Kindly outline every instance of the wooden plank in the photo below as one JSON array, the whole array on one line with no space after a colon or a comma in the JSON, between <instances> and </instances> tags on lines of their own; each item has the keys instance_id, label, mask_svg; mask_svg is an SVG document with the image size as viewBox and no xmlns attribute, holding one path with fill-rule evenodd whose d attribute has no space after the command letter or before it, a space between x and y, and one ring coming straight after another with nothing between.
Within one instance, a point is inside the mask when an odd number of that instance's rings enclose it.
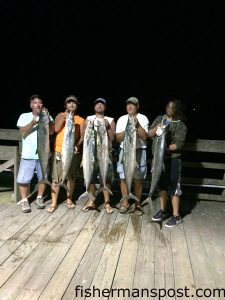
<instances>
[{"instance_id":1,"label":"wooden plank","mask_svg":"<svg viewBox=\"0 0 225 300\"><path fill-rule=\"evenodd\" d=\"M44 261L38 266L33 274L29 274L30 279L27 276L27 281L25 285L21 282L20 286L22 287L16 299L37 299L41 294L45 288L49 281L57 270L59 265L72 245L74 241L77 237L90 216L90 214L84 214L79 212L82 207L82 203L79 203L76 207L74 214L74 221L70 225L66 232L64 233L63 238L58 239L58 241L53 242L54 247L50 253L46 255ZM20 275L18 274L17 280L20 280ZM49 242L49 237L44 240Z\"/></svg>"},{"instance_id":2,"label":"wooden plank","mask_svg":"<svg viewBox=\"0 0 225 300\"><path fill-rule=\"evenodd\" d=\"M0 140L6 140L17 141L21 141L21 134L19 130L20 129L0 129Z\"/></svg>"},{"instance_id":3,"label":"wooden plank","mask_svg":"<svg viewBox=\"0 0 225 300\"><path fill-rule=\"evenodd\" d=\"M130 299L129 293L132 289L133 285L134 275L136 264L136 258L138 250L138 245L141 234L142 217L132 213L129 221L126 233L121 251L119 259L112 286L112 289L127 289L128 293L125 291L125 297L121 296L124 299ZM116 298L110 295L109 299L114 299Z\"/></svg>"},{"instance_id":4,"label":"wooden plank","mask_svg":"<svg viewBox=\"0 0 225 300\"><path fill-rule=\"evenodd\" d=\"M39 298L44 300L49 299L61 299L73 276L87 248L90 243L93 236L102 219L105 212L104 211L98 212L99 211L94 211L87 223L82 230L70 249L65 256L63 261L60 265L56 273L52 277L45 289ZM58 288L60 285L60 289Z\"/></svg>"},{"instance_id":5,"label":"wooden plank","mask_svg":"<svg viewBox=\"0 0 225 300\"><path fill-rule=\"evenodd\" d=\"M129 214L123 215L119 213L114 224L114 225L107 238L107 244L102 254L102 256L98 266L90 288L98 287L100 290L107 289L111 288L115 272L116 272L117 265L121 249L124 239L128 223L129 218ZM72 299L83 299L82 295L79 293ZM94 297L90 297L90 299L100 299L97 295ZM63 300L72 300L67 297ZM102 299L105 299L104 296Z\"/></svg>"},{"instance_id":6,"label":"wooden plank","mask_svg":"<svg viewBox=\"0 0 225 300\"><path fill-rule=\"evenodd\" d=\"M8 146L0 145L0 160L11 160L9 159L14 158L15 152L17 152L18 148L17 146Z\"/></svg>"},{"instance_id":7,"label":"wooden plank","mask_svg":"<svg viewBox=\"0 0 225 300\"><path fill-rule=\"evenodd\" d=\"M195 293L196 284L194 278L192 270L192 268L189 256L188 248L186 238L184 234L184 230L182 222L180 225L174 228L167 230L171 230L171 239L172 255L174 271L175 289L187 287L191 290L191 294Z\"/></svg>"},{"instance_id":8,"label":"wooden plank","mask_svg":"<svg viewBox=\"0 0 225 300\"><path fill-rule=\"evenodd\" d=\"M220 169L225 170L225 164L221 163L207 162L191 162L183 161L182 164L183 167L200 168L216 169Z\"/></svg>"},{"instance_id":9,"label":"wooden plank","mask_svg":"<svg viewBox=\"0 0 225 300\"><path fill-rule=\"evenodd\" d=\"M59 217L65 214L66 210L66 208L62 206L61 206L53 213L55 214L50 215L42 225L17 249L0 267L0 285L2 286L8 279L13 274L40 243L52 228L54 228L57 223Z\"/></svg>"},{"instance_id":10,"label":"wooden plank","mask_svg":"<svg viewBox=\"0 0 225 300\"><path fill-rule=\"evenodd\" d=\"M220 179L204 178L193 178L183 177L182 180L182 184L186 184L201 185L214 185L219 188L220 186L225 187L225 180Z\"/></svg>"},{"instance_id":11,"label":"wooden plank","mask_svg":"<svg viewBox=\"0 0 225 300\"><path fill-rule=\"evenodd\" d=\"M224 253L225 245L224 233L225 225L225 213L224 204L220 203L215 203L205 202L203 203L199 203L198 207L193 211L193 216L195 220L196 227L197 227L203 244L207 262L209 268L212 276L216 285L210 287L216 288L214 287L220 288L224 287L225 277L224 267L225 263L225 257Z\"/></svg>"},{"instance_id":12,"label":"wooden plank","mask_svg":"<svg viewBox=\"0 0 225 300\"><path fill-rule=\"evenodd\" d=\"M11 158L11 159L4 163L0 165L0 172L4 171L13 165L14 165L14 158Z\"/></svg>"},{"instance_id":13,"label":"wooden plank","mask_svg":"<svg viewBox=\"0 0 225 300\"><path fill-rule=\"evenodd\" d=\"M221 140L206 140L198 139L193 142L186 142L182 150L184 151L205 152L206 152L225 153L225 141Z\"/></svg>"},{"instance_id":14,"label":"wooden plank","mask_svg":"<svg viewBox=\"0 0 225 300\"><path fill-rule=\"evenodd\" d=\"M74 275L67 290L62 299L71 299L75 298L75 287L81 285L85 288L89 288L94 276L100 260L106 244L108 239L108 237L116 218L117 214L116 210L112 215L105 214L93 237L93 238Z\"/></svg>"},{"instance_id":15,"label":"wooden plank","mask_svg":"<svg viewBox=\"0 0 225 300\"><path fill-rule=\"evenodd\" d=\"M184 232L186 237L188 249L189 254L193 272L196 284L196 288L213 288L217 285L213 278L213 271L208 262L208 258L206 254L202 238L200 234L201 229L202 225L199 227L196 223L196 218L205 218L205 214L204 216L200 213L196 217L192 213L184 217ZM198 204L195 210L200 210L201 204Z\"/></svg>"},{"instance_id":16,"label":"wooden plank","mask_svg":"<svg viewBox=\"0 0 225 300\"><path fill-rule=\"evenodd\" d=\"M152 224L151 219L153 213L151 205L147 205L143 208L144 214L142 218L142 224L141 233L138 250L136 264L133 285L133 289L138 288L141 292L143 289L143 298L141 294L139 296L133 297L130 299L148 299L145 290L146 289L154 288L155 284L154 276L155 270L155 253L156 249L155 244L156 236L156 232L158 229L158 224ZM156 200L153 204L154 208L155 207Z\"/></svg>"},{"instance_id":17,"label":"wooden plank","mask_svg":"<svg viewBox=\"0 0 225 300\"><path fill-rule=\"evenodd\" d=\"M217 195L201 193L191 192L185 192L182 197L186 199L191 197L195 199L202 200L206 200L219 201L224 202L225 200L225 195Z\"/></svg>"}]
</instances>

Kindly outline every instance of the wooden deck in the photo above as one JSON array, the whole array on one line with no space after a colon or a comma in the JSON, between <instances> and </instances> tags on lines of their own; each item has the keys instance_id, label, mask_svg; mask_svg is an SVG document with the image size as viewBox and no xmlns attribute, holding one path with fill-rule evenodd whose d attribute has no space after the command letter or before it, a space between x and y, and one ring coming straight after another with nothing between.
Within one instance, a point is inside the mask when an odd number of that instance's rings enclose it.
<instances>
[{"instance_id":1,"label":"wooden deck","mask_svg":"<svg viewBox=\"0 0 225 300\"><path fill-rule=\"evenodd\" d=\"M74 210L69 210L63 202L52 215L45 210L38 210L32 202L32 212L27 214L22 213L20 206L11 201L11 191L1 191L0 197L0 299L17 299L26 300L41 299L45 300L52 299L84 299L85 289L90 287L96 295L85 299L186 299L186 296L176 298L172 289L185 289L189 296L193 295L198 288L205 289L206 296L200 299L224 299L224 294L207 297L216 288L225 288L225 204L220 202L205 201L194 203L183 203L183 211L185 215L182 224L172 229L164 228L164 224L154 223L150 221L151 214L158 208L158 200L153 201L152 210L150 204L144 207L144 215L140 217L132 213L125 215L120 215L115 207L113 215L107 215L100 204L99 211L81 212L84 202L78 202ZM167 289L168 297L147 297L147 292L141 297L141 290L153 288L159 289L162 296ZM121 290L117 289L133 289L133 296L129 297L126 290L124 298ZM80 290L75 296L75 289L78 285L83 287L83 297ZM114 289L112 294L108 298L107 289ZM102 297L98 297L98 289L103 293ZM199 299L193 296L192 299Z\"/></svg>"}]
</instances>

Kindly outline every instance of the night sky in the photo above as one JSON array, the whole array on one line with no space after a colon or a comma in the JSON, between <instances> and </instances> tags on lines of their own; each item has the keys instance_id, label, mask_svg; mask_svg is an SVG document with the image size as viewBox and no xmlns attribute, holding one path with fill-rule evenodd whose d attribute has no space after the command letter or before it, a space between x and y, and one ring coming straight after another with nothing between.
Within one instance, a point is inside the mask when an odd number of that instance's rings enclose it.
<instances>
[{"instance_id":1,"label":"night sky","mask_svg":"<svg viewBox=\"0 0 225 300\"><path fill-rule=\"evenodd\" d=\"M66 95L75 94L81 102L79 113L84 117L93 113L93 101L98 97L104 97L108 103L107 115L117 118L125 112L125 100L132 95L140 99L140 112L146 114L152 122L157 115L164 112L167 97L180 97L186 105L186 113L188 118L189 138L225 139L224 112L221 106L225 101L224 83L225 57L225 19L223 6L216 1L196 6L197 1L172 1L152 3L148 1L58 1L30 1L25 5L23 1L0 0L1 35L1 99L2 105L0 121L0 128L16 128L16 123L20 114L29 111L29 97L33 94L40 94L53 117L64 109L63 105Z\"/></svg>"}]
</instances>

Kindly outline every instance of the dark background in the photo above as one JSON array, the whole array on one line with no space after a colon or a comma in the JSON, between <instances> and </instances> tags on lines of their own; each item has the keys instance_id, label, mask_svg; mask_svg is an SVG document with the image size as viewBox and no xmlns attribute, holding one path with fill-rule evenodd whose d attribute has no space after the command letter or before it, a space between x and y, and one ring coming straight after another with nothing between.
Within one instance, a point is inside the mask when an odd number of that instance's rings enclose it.
<instances>
[{"instance_id":1,"label":"dark background","mask_svg":"<svg viewBox=\"0 0 225 300\"><path fill-rule=\"evenodd\" d=\"M20 114L29 111L29 97L33 94L40 94L53 117L64 109L63 104L66 96L72 93L79 97L81 104L78 112L84 117L93 113L93 101L98 97L104 97L108 103L107 115L117 118L125 113L125 100L132 95L140 99L140 112L148 116L151 122L159 113L163 113L168 97L180 97L186 105L189 131L188 138L225 139L224 112L223 104L225 96L224 89L225 45L224 7L216 1L206 4L203 0L201 5L191 1L172 1L152 3L151 1L70 1L20 1L0 0L1 36L1 101L0 128L16 128L16 123Z\"/></svg>"}]
</instances>

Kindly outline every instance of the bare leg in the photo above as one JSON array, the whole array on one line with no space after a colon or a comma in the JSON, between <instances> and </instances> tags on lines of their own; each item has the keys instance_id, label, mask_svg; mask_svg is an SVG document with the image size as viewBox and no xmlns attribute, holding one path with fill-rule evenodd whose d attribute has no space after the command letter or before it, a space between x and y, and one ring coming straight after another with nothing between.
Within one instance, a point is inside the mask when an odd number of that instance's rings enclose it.
<instances>
[{"instance_id":1,"label":"bare leg","mask_svg":"<svg viewBox=\"0 0 225 300\"><path fill-rule=\"evenodd\" d=\"M168 195L167 191L163 191L163 190L159 192L160 196L160 207L164 212L167 208L167 205Z\"/></svg>"},{"instance_id":2,"label":"bare leg","mask_svg":"<svg viewBox=\"0 0 225 300\"><path fill-rule=\"evenodd\" d=\"M19 184L19 188L21 197L21 199L23 199L27 198L28 194L28 190L29 190L28 184Z\"/></svg>"},{"instance_id":3,"label":"bare leg","mask_svg":"<svg viewBox=\"0 0 225 300\"><path fill-rule=\"evenodd\" d=\"M38 186L38 195L36 196L40 196L43 197L44 191L45 193L46 185L42 183L41 182Z\"/></svg>"},{"instance_id":4,"label":"bare leg","mask_svg":"<svg viewBox=\"0 0 225 300\"><path fill-rule=\"evenodd\" d=\"M124 179L121 179L120 182L120 188L122 196L123 197L127 195L128 193L126 183ZM121 204L121 205L125 207L128 206L128 200L126 199L124 199Z\"/></svg>"},{"instance_id":5,"label":"bare leg","mask_svg":"<svg viewBox=\"0 0 225 300\"><path fill-rule=\"evenodd\" d=\"M50 207L49 207L47 211L51 213L55 211L53 210L55 210L57 206L57 202L60 189L60 187L55 185L58 183L52 182L51 193L52 202Z\"/></svg>"},{"instance_id":6,"label":"bare leg","mask_svg":"<svg viewBox=\"0 0 225 300\"><path fill-rule=\"evenodd\" d=\"M174 214L174 216L178 216L180 215L179 213L180 201L180 197L174 195L172 198L173 216Z\"/></svg>"},{"instance_id":7,"label":"bare leg","mask_svg":"<svg viewBox=\"0 0 225 300\"><path fill-rule=\"evenodd\" d=\"M114 211L113 210L110 204L110 197L108 192L107 191L103 191L104 197L104 206L105 208L107 213L110 214ZM111 185L109 184L107 184L107 186L110 190L111 189Z\"/></svg>"},{"instance_id":8,"label":"bare leg","mask_svg":"<svg viewBox=\"0 0 225 300\"><path fill-rule=\"evenodd\" d=\"M75 182L73 178L69 176L67 182L67 186L69 190L69 193L67 193L67 204L68 208L74 208L75 206L75 205L72 201L73 194L75 187Z\"/></svg>"}]
</instances>

